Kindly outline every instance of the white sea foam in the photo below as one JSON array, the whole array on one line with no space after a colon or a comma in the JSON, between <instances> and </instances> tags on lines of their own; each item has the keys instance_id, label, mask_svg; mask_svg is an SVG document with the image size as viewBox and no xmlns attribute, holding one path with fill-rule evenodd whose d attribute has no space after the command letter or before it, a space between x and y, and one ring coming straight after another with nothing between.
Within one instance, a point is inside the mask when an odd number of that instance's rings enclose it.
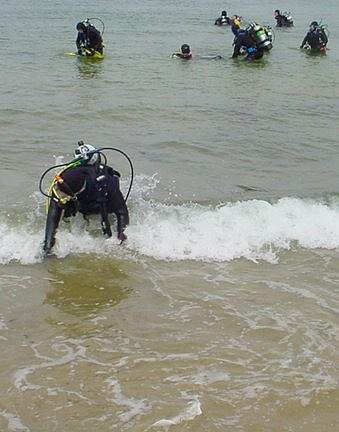
<instances>
[{"instance_id":1,"label":"white sea foam","mask_svg":"<svg viewBox=\"0 0 339 432\"><path fill-rule=\"evenodd\" d=\"M28 432L31 430L23 424L20 418L16 415L8 412L9 411L0 410L0 416L3 416L8 422L8 431L23 431Z\"/></svg>"},{"instance_id":2,"label":"white sea foam","mask_svg":"<svg viewBox=\"0 0 339 432\"><path fill-rule=\"evenodd\" d=\"M2 314L0 314L0 330L7 330L8 328L6 324L5 320Z\"/></svg>"},{"instance_id":3,"label":"white sea foam","mask_svg":"<svg viewBox=\"0 0 339 432\"><path fill-rule=\"evenodd\" d=\"M55 366L59 366L67 364L79 357L83 358L85 354L86 350L85 348L80 346L75 349L64 344L59 345L55 345L54 349L58 351L64 351L65 353L62 357L54 359L44 356L40 356L36 349L34 349L37 357L45 360L44 362L26 367L18 369L15 374L15 379L14 384L17 389L22 391L38 389L41 387L38 385L34 385L28 382L27 377L37 371L42 369L49 368Z\"/></svg>"},{"instance_id":4,"label":"white sea foam","mask_svg":"<svg viewBox=\"0 0 339 432\"><path fill-rule=\"evenodd\" d=\"M298 247L309 249L323 248L334 249L339 247L339 210L337 205L295 198L283 198L275 203L259 200L253 200L222 204L216 207L199 205L192 203L177 205L168 205L143 199L141 192L131 207L131 223L127 230L128 240L123 248L119 248L117 238L103 240L99 231L87 231L80 227L80 219L75 220L70 230L62 223L57 235L57 243L54 250L57 257L64 257L71 254L90 253L115 255L129 252L136 253L162 260L176 260L227 261L243 257L249 260L265 260L273 263L277 261L280 251L290 249L293 242ZM0 263L4 264L13 261L18 261L25 265L42 261L41 248L44 226L33 229L30 225L17 228L9 226L9 222L0 222ZM91 228L99 226L99 220L94 219Z\"/></svg>"},{"instance_id":5,"label":"white sea foam","mask_svg":"<svg viewBox=\"0 0 339 432\"><path fill-rule=\"evenodd\" d=\"M119 414L119 418L124 422L128 422L134 417L143 413L144 412L150 410L145 400L138 400L134 398L130 398L124 395L120 384L117 380L113 378L106 379L106 381L112 390L113 394L112 402L113 402L119 406L123 406L127 408L127 411Z\"/></svg>"},{"instance_id":6,"label":"white sea foam","mask_svg":"<svg viewBox=\"0 0 339 432\"><path fill-rule=\"evenodd\" d=\"M197 397L190 401L187 408L182 412L172 418L164 419L159 420L152 425L152 427L163 427L167 430L172 426L180 424L180 423L193 420L196 417L202 415L201 405L199 400Z\"/></svg>"}]
</instances>

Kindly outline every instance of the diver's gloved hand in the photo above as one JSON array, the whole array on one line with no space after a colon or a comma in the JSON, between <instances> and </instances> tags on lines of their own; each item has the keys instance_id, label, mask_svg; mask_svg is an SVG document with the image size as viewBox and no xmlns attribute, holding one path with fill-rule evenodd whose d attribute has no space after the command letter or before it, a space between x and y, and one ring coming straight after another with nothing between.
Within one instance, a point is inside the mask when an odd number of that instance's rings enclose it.
<instances>
[{"instance_id":1,"label":"diver's gloved hand","mask_svg":"<svg viewBox=\"0 0 339 432\"><path fill-rule=\"evenodd\" d=\"M77 55L82 55L82 49L78 49L77 53L79 54Z\"/></svg>"},{"instance_id":2,"label":"diver's gloved hand","mask_svg":"<svg viewBox=\"0 0 339 432\"><path fill-rule=\"evenodd\" d=\"M117 234L119 235L117 236L118 238L121 242L122 244L127 238L127 236L122 232Z\"/></svg>"}]
</instances>

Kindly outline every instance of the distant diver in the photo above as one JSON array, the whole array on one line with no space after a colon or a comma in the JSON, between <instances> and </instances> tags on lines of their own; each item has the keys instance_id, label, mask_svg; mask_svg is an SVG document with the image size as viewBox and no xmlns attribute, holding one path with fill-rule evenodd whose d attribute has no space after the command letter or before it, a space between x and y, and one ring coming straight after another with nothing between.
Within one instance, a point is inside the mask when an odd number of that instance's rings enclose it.
<instances>
[{"instance_id":1,"label":"distant diver","mask_svg":"<svg viewBox=\"0 0 339 432\"><path fill-rule=\"evenodd\" d=\"M122 242L127 238L124 231L129 223L129 214L126 203L133 182L133 167L130 160L126 154L118 149L110 148L99 149L79 141L79 146L74 153L75 158L70 163L56 166L64 168L54 178L48 194L44 193L41 187L42 181L47 172L57 167L52 167L45 171L40 180L40 190L48 199L48 210L43 248L45 254L49 254L55 243L55 237L62 215L64 220L80 212L85 218L89 215L94 214L101 215L101 223L103 234L107 237L111 237L112 233L108 215L114 213L117 219L117 238ZM120 174L107 164L107 159L104 150L113 150L118 151L127 157L130 163L132 176L129 190L125 198L121 193L119 183Z\"/></svg>"},{"instance_id":2,"label":"distant diver","mask_svg":"<svg viewBox=\"0 0 339 432\"><path fill-rule=\"evenodd\" d=\"M97 53L103 54L103 40L100 31L95 28L95 26L90 23L88 19L83 22L79 22L76 26L78 33L76 41L77 51L79 55L84 55L91 56Z\"/></svg>"},{"instance_id":3,"label":"distant diver","mask_svg":"<svg viewBox=\"0 0 339 432\"><path fill-rule=\"evenodd\" d=\"M320 26L317 21L313 21L310 25L309 30L306 35L301 44L300 47L301 48L311 49L312 51L325 52L328 41L328 37L326 34L324 26Z\"/></svg>"},{"instance_id":4,"label":"distant diver","mask_svg":"<svg viewBox=\"0 0 339 432\"><path fill-rule=\"evenodd\" d=\"M227 12L226 11L222 11L221 14L222 15L215 20L215 25L221 26L226 25L231 25L231 19L227 16Z\"/></svg>"},{"instance_id":5,"label":"distant diver","mask_svg":"<svg viewBox=\"0 0 339 432\"><path fill-rule=\"evenodd\" d=\"M236 58L241 55L245 55L246 60L258 60L262 58L265 52L267 52L272 49L272 33L269 28L263 27L256 23L251 23L245 30L241 29L237 32L233 42L234 48L232 58Z\"/></svg>"},{"instance_id":6,"label":"distant diver","mask_svg":"<svg viewBox=\"0 0 339 432\"><path fill-rule=\"evenodd\" d=\"M292 16L289 12L285 12L281 14L279 9L276 9L274 13L274 17L276 21L276 26L279 27L291 27L294 25Z\"/></svg>"},{"instance_id":7,"label":"distant diver","mask_svg":"<svg viewBox=\"0 0 339 432\"><path fill-rule=\"evenodd\" d=\"M183 44L181 47L181 52L176 52L171 55L172 58L180 58L188 60L193 58L193 55L190 46L187 44Z\"/></svg>"}]
</instances>

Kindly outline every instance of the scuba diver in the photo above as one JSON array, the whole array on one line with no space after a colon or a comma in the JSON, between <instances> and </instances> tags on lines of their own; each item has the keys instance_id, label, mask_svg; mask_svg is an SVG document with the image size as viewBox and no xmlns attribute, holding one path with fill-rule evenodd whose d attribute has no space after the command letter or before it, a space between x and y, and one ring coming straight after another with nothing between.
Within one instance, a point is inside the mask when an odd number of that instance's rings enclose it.
<instances>
[{"instance_id":1,"label":"scuba diver","mask_svg":"<svg viewBox=\"0 0 339 432\"><path fill-rule=\"evenodd\" d=\"M235 37L233 44L234 48L232 58L236 58L240 55L245 54L247 60L257 60L262 58L265 52L269 51L272 47L272 34L269 29L263 27L256 23L252 23L244 30L240 29Z\"/></svg>"},{"instance_id":2,"label":"scuba diver","mask_svg":"<svg viewBox=\"0 0 339 432\"><path fill-rule=\"evenodd\" d=\"M126 202L131 186L125 199L120 191L119 182L120 174L111 167L106 164L107 160L105 155L99 150L90 145L86 145L80 140L74 154L74 159L68 164L60 165L65 167L59 174L55 176L48 195L44 193L49 199L49 203L43 248L45 254L49 254L55 243L55 236L62 214L65 221L78 212L82 214L84 218L92 214L100 214L103 234L108 237L113 236L108 218L108 213L115 213L117 220L117 238L122 242L127 239L124 231L129 222L129 214ZM40 180L40 190L43 194L41 183L45 173L56 167L50 167L43 175ZM125 155L122 151L116 150ZM102 155L104 160L102 164ZM107 148L113 150L117 149Z\"/></svg>"},{"instance_id":3,"label":"scuba diver","mask_svg":"<svg viewBox=\"0 0 339 432\"><path fill-rule=\"evenodd\" d=\"M193 55L189 45L187 44L183 44L181 47L181 52L177 52L172 54L171 57L174 58L180 58L188 60L193 58Z\"/></svg>"},{"instance_id":4,"label":"scuba diver","mask_svg":"<svg viewBox=\"0 0 339 432\"><path fill-rule=\"evenodd\" d=\"M76 26L78 33L76 41L77 50L79 55L93 55L96 51L103 55L103 40L100 31L95 28L92 24L91 25L87 19L85 22L79 22Z\"/></svg>"},{"instance_id":5,"label":"scuba diver","mask_svg":"<svg viewBox=\"0 0 339 432\"><path fill-rule=\"evenodd\" d=\"M326 46L328 42L328 38L323 27L319 25L317 21L313 21L310 25L309 30L302 42L299 48L311 49L315 51L326 51Z\"/></svg>"},{"instance_id":6,"label":"scuba diver","mask_svg":"<svg viewBox=\"0 0 339 432\"><path fill-rule=\"evenodd\" d=\"M279 27L291 27L294 25L293 20L293 19L290 13L285 12L282 14L281 15L280 10L276 9L278 10L275 10L274 15L276 22L276 26Z\"/></svg>"},{"instance_id":7,"label":"scuba diver","mask_svg":"<svg viewBox=\"0 0 339 432\"><path fill-rule=\"evenodd\" d=\"M226 11L222 11L221 14L222 15L215 20L215 25L221 26L224 25L231 25L231 19L227 16L227 12Z\"/></svg>"},{"instance_id":8,"label":"scuba diver","mask_svg":"<svg viewBox=\"0 0 339 432\"><path fill-rule=\"evenodd\" d=\"M171 58L180 58L186 60L193 59L193 55L189 45L185 44L184 43L181 47L181 52L172 53ZM194 59L207 60L218 60L223 59L223 57L219 55L194 55Z\"/></svg>"}]
</instances>

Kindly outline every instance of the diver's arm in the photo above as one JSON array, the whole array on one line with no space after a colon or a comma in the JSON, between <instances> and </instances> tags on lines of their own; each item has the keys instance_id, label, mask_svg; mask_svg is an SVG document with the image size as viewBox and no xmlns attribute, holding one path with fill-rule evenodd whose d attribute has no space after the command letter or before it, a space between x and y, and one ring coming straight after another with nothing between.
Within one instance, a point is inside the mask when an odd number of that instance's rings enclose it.
<instances>
[{"instance_id":1,"label":"diver's arm","mask_svg":"<svg viewBox=\"0 0 339 432\"><path fill-rule=\"evenodd\" d=\"M308 40L308 32L303 40L301 45L300 48L303 48L307 42Z\"/></svg>"},{"instance_id":2,"label":"diver's arm","mask_svg":"<svg viewBox=\"0 0 339 432\"><path fill-rule=\"evenodd\" d=\"M240 55L241 45L242 47L241 43L236 42L234 46L234 50L233 53L232 58L235 58L239 56Z\"/></svg>"},{"instance_id":3,"label":"diver's arm","mask_svg":"<svg viewBox=\"0 0 339 432\"><path fill-rule=\"evenodd\" d=\"M78 50L80 50L82 45L83 45L83 38L81 34L79 32L76 40L76 45Z\"/></svg>"},{"instance_id":4,"label":"diver's arm","mask_svg":"<svg viewBox=\"0 0 339 432\"><path fill-rule=\"evenodd\" d=\"M62 212L62 207L52 198L49 205L45 231L45 237L43 247L44 252L47 254L51 251L55 243L55 237L58 226L61 218Z\"/></svg>"},{"instance_id":5,"label":"diver's arm","mask_svg":"<svg viewBox=\"0 0 339 432\"><path fill-rule=\"evenodd\" d=\"M325 46L326 46L328 42L328 38L324 30L322 30L321 34L322 40Z\"/></svg>"}]
</instances>

